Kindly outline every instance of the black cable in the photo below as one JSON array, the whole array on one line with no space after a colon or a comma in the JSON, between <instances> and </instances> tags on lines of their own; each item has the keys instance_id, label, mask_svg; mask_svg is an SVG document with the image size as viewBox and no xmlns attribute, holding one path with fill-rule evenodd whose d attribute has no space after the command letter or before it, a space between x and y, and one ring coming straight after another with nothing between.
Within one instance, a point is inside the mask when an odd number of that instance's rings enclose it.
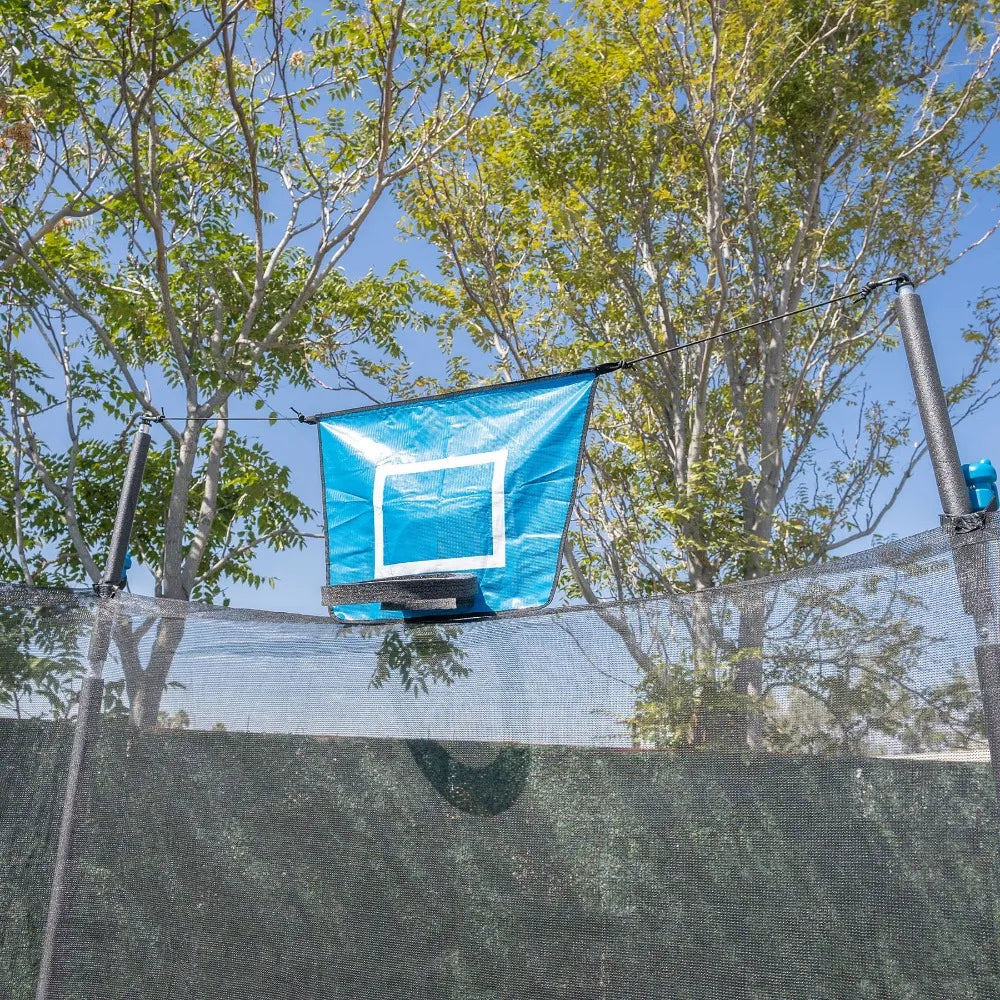
<instances>
[{"instance_id":1,"label":"black cable","mask_svg":"<svg viewBox=\"0 0 1000 1000\"><path fill-rule=\"evenodd\" d=\"M600 374L620 370L628 370L646 361L753 329L776 321L819 309L832 304L849 299L866 300L872 291L905 278L905 275L895 275L891 278L870 282L862 287L861 291L846 293L781 314L773 316L748 324L634 358L594 366L593 370Z\"/></svg>"},{"instance_id":2,"label":"black cable","mask_svg":"<svg viewBox=\"0 0 1000 1000\"><path fill-rule=\"evenodd\" d=\"M228 422L266 421L271 423L278 422L308 422L308 420L298 416L294 417L282 416L269 417L251 416L229 416L224 419ZM170 416L160 415L160 419L180 422L189 420L206 421L213 421L221 418L216 414L203 417L185 416Z\"/></svg>"},{"instance_id":3,"label":"black cable","mask_svg":"<svg viewBox=\"0 0 1000 1000\"><path fill-rule=\"evenodd\" d=\"M644 362L740 333L777 321L806 313L846 300L865 301L872 292L887 285L910 281L906 274L896 274L888 278L870 281L859 290L846 293L781 314L772 316L744 325L633 358L606 362L578 370L580 372L593 372L598 375L630 369ZM307 424L317 424L317 418L299 413L294 407L289 407L296 416L248 417L226 417L230 421L266 421L270 422L289 421ZM202 417L172 417L159 419L184 420L192 419L206 421L218 419L217 415ZM566 372L558 374L573 374L576 372Z\"/></svg>"}]
</instances>

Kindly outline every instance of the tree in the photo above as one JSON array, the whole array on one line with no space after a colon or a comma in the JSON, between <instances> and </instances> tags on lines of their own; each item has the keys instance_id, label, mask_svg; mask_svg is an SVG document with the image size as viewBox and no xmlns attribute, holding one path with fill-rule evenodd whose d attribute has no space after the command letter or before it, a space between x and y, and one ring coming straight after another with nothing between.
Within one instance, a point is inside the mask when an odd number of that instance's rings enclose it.
<instances>
[{"instance_id":1,"label":"tree","mask_svg":"<svg viewBox=\"0 0 1000 1000\"><path fill-rule=\"evenodd\" d=\"M379 372L380 359L400 354L393 333L409 308L411 281L398 268L350 282L340 266L379 201L415 169L432 161L533 61L543 20L521 4L337 0L322 19L297 1L209 4L134 2L122 6L3 3L4 55L0 64L0 274L5 284L4 465L12 499L8 536L21 579L43 583L57 564L64 579L98 580L124 466L124 449L106 428L122 429L133 414L169 416L162 424L168 442L151 450L132 551L154 572L157 596L179 600L219 598L227 580L260 584L253 560L259 550L301 545L309 506L289 489L289 470L260 443L235 431L230 420L234 402L266 407L266 397L282 384L305 385L325 371L342 387ZM182 616L119 623L115 635L136 724L154 724L165 679L184 630Z\"/></svg>"},{"instance_id":2,"label":"tree","mask_svg":"<svg viewBox=\"0 0 1000 1000\"><path fill-rule=\"evenodd\" d=\"M407 205L414 229L438 245L445 279L434 291L446 333L465 328L505 378L646 354L658 354L622 376L603 380L569 559L569 586L588 599L640 597L673 588L699 590L813 562L876 531L925 449L902 451L911 434L907 410L877 393L864 373L872 356L896 346L890 309L856 295L867 281L906 270L918 282L941 273L970 247L955 241L969 199L994 195L997 179L982 141L999 107L997 16L988 3L907 2L827 4L646 0L608 6L583 0L542 70L507 100L510 125L485 120L409 184ZM996 329L973 334L967 375L950 393L958 416L979 404L980 378L996 357ZM752 649L762 624L759 607L742 614L743 654L730 682L735 694L758 700L762 693L761 660ZM693 603L691 631L696 656L717 680L719 634ZM770 316L785 318L674 353L659 353ZM624 616L604 617L643 656ZM840 300L801 317L786 315L826 298ZM997 228L988 223L976 245Z\"/></svg>"},{"instance_id":3,"label":"tree","mask_svg":"<svg viewBox=\"0 0 1000 1000\"><path fill-rule=\"evenodd\" d=\"M40 701L54 718L67 718L76 703L79 669L79 627L72 614L68 613L68 602L57 602L30 607L6 608L0 613L0 708L10 709L17 720L37 712Z\"/></svg>"}]
</instances>

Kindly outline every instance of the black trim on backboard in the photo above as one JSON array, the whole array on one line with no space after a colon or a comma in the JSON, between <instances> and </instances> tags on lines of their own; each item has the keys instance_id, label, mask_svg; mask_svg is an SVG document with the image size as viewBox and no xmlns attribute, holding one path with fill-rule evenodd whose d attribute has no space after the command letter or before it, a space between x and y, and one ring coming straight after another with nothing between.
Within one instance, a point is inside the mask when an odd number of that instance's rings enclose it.
<instances>
[{"instance_id":1,"label":"black trim on backboard","mask_svg":"<svg viewBox=\"0 0 1000 1000\"><path fill-rule=\"evenodd\" d=\"M478 588L478 579L473 573L429 573L431 574L383 578L355 583L324 586L322 590L322 600L325 607L337 607L346 605L379 603L383 611L456 611L473 606Z\"/></svg>"},{"instance_id":2,"label":"black trim on backboard","mask_svg":"<svg viewBox=\"0 0 1000 1000\"><path fill-rule=\"evenodd\" d=\"M321 491L323 516L324 558L325 565L324 576L327 585L330 581L330 541L329 522L327 510L327 492L325 482L325 466L323 452L322 427L314 420L317 425L317 445L319 453L319 460L321 479ZM333 615L332 608L329 613Z\"/></svg>"},{"instance_id":3,"label":"black trim on backboard","mask_svg":"<svg viewBox=\"0 0 1000 1000\"><path fill-rule=\"evenodd\" d=\"M620 364L616 361L610 369L607 364L588 367L566 372L538 376L506 382L491 383L466 389L458 389L448 390L434 395L407 399L394 400L383 403L373 403L351 408L315 414L304 419L303 423L313 423L328 417L341 416L381 409L389 409L404 406L483 393L499 389L557 379L564 379L579 375L592 374L596 377L609 371L617 370Z\"/></svg>"}]
</instances>

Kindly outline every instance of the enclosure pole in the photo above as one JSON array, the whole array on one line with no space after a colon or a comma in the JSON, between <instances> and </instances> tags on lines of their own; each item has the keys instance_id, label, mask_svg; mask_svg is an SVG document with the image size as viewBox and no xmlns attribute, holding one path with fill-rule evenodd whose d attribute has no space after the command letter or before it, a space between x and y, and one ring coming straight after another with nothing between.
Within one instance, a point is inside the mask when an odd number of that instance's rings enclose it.
<instances>
[{"instance_id":1,"label":"enclosure pole","mask_svg":"<svg viewBox=\"0 0 1000 1000\"><path fill-rule=\"evenodd\" d=\"M916 396L918 408L944 514L951 519L970 514L970 504L947 404L921 300L908 277L901 275L896 282L896 311Z\"/></svg>"},{"instance_id":2,"label":"enclosure pole","mask_svg":"<svg viewBox=\"0 0 1000 1000\"><path fill-rule=\"evenodd\" d=\"M150 445L150 418L143 418L137 430L132 446L111 539L104 576L96 588L100 597L113 597L120 588L145 465Z\"/></svg>"},{"instance_id":3,"label":"enclosure pole","mask_svg":"<svg viewBox=\"0 0 1000 1000\"><path fill-rule=\"evenodd\" d=\"M89 745L100 714L104 686L102 676L118 614L114 599L121 586L126 555L150 442L150 420L144 417L134 438L116 516L104 574L101 580L94 588L99 600L88 650L87 673L82 682L72 748L65 789L35 1000L49 1000L55 961L58 935L67 902L68 878L74 832L80 810Z\"/></svg>"},{"instance_id":4,"label":"enclosure pole","mask_svg":"<svg viewBox=\"0 0 1000 1000\"><path fill-rule=\"evenodd\" d=\"M971 503L955 441L954 433L921 301L909 279L902 275L896 281L896 310L916 395L919 411L943 509L943 522L953 533L953 555L963 609L973 620L977 638L974 655L984 712L985 727L994 778L1000 796L1000 645L995 641L997 633L996 608L992 594L993 584L985 547L967 542L962 533L981 526L982 521L971 516Z\"/></svg>"},{"instance_id":5,"label":"enclosure pole","mask_svg":"<svg viewBox=\"0 0 1000 1000\"><path fill-rule=\"evenodd\" d=\"M991 764L999 799L1000 797L1000 644L987 642L978 644L975 650L975 659L979 684L984 707L985 727L990 754Z\"/></svg>"}]
</instances>

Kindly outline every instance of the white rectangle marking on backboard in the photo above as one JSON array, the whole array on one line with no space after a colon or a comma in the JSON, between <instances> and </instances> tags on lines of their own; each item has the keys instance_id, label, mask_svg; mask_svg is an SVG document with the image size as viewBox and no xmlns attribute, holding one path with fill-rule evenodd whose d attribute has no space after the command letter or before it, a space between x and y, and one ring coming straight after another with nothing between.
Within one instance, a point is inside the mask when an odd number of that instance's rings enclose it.
<instances>
[{"instance_id":1,"label":"white rectangle marking on backboard","mask_svg":"<svg viewBox=\"0 0 1000 1000\"><path fill-rule=\"evenodd\" d=\"M506 562L505 502L504 479L508 451L504 448L494 451L415 462L391 464L387 463L376 466L373 491L375 579L435 572L448 572L504 567ZM476 465L492 465L491 488L491 524L492 552L487 555L421 560L386 564L384 560L384 513L383 508L386 479L391 476L409 475Z\"/></svg>"}]
</instances>

